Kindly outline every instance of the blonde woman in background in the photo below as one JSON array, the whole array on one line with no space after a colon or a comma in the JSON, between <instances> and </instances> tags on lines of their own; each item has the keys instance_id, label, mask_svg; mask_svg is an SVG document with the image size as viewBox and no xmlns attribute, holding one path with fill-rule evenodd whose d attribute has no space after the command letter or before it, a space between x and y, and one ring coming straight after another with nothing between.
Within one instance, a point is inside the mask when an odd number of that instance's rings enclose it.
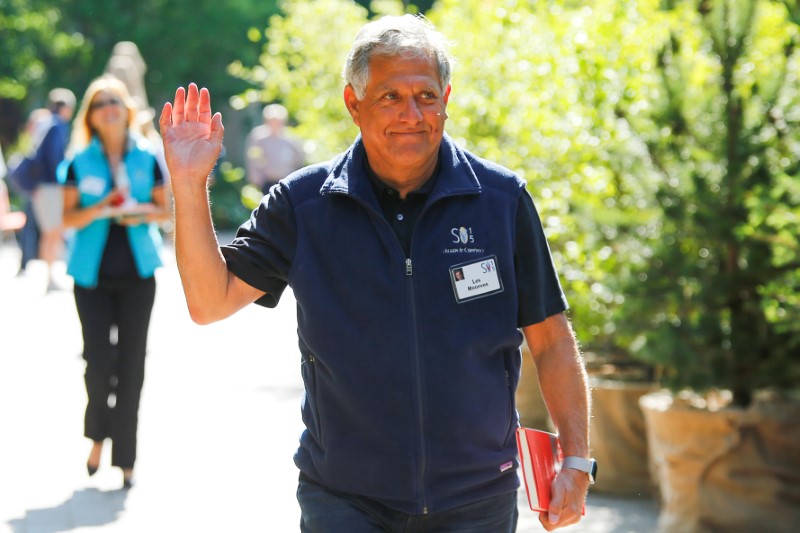
<instances>
[{"instance_id":1,"label":"blonde woman in background","mask_svg":"<svg viewBox=\"0 0 800 533\"><path fill-rule=\"evenodd\" d=\"M156 288L154 272L162 264L158 253L162 241L156 224L170 217L164 180L151 143L141 136L136 107L124 84L115 77L105 76L95 80L89 85L75 119L67 159L61 168L60 177L64 187L64 226L77 229L67 257L67 273L74 278L75 300L84 339L85 379L88 401L86 408L84 434L93 442L86 469L91 477L99 468L103 443L108 438L112 443L111 464L122 469L124 488L132 487L137 447L138 410L144 378L147 337Z\"/></svg>"}]
</instances>

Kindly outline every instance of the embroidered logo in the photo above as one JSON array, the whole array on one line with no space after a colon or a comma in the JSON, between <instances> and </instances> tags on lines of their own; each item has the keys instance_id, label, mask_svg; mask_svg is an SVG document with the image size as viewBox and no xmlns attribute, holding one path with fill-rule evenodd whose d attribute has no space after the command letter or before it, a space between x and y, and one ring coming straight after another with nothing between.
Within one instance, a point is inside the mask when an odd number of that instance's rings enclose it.
<instances>
[{"instance_id":1,"label":"embroidered logo","mask_svg":"<svg viewBox=\"0 0 800 533\"><path fill-rule=\"evenodd\" d=\"M463 227L457 228L451 228L451 234L453 238L452 244L459 244L465 245L469 243L474 243L474 236L472 232L472 228L467 228Z\"/></svg>"},{"instance_id":2,"label":"embroidered logo","mask_svg":"<svg viewBox=\"0 0 800 533\"><path fill-rule=\"evenodd\" d=\"M443 249L441 253L448 254L483 254L485 249L474 247L475 239L473 232L472 227L466 227L463 226L451 228L448 246Z\"/></svg>"}]
</instances>

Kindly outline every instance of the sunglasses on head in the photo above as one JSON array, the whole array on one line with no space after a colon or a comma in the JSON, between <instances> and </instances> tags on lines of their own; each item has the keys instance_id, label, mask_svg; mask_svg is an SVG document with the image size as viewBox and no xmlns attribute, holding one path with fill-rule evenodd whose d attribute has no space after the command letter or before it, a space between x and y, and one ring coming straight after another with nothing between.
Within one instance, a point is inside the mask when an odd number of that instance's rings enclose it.
<instances>
[{"instance_id":1,"label":"sunglasses on head","mask_svg":"<svg viewBox=\"0 0 800 533\"><path fill-rule=\"evenodd\" d=\"M121 100L114 98L104 100L100 100L93 102L89 105L90 110L95 110L104 108L108 106L118 106L122 104Z\"/></svg>"}]
</instances>

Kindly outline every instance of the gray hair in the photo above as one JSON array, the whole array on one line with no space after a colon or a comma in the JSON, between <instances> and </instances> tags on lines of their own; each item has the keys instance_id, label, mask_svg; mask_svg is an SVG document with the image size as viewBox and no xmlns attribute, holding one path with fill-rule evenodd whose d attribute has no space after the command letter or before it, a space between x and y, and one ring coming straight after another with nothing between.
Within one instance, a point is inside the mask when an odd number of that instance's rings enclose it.
<instances>
[{"instance_id":1,"label":"gray hair","mask_svg":"<svg viewBox=\"0 0 800 533\"><path fill-rule=\"evenodd\" d=\"M283 105L275 103L266 106L262 111L262 115L265 120L278 119L282 121L282 122L286 122L288 118L288 111Z\"/></svg>"},{"instance_id":2,"label":"gray hair","mask_svg":"<svg viewBox=\"0 0 800 533\"><path fill-rule=\"evenodd\" d=\"M422 15L407 14L400 16L386 16L366 24L357 34L344 66L343 75L347 84L351 85L358 99L363 100L369 80L369 61L374 56L416 56L434 59L438 67L438 75L442 93L450 82L452 60L447 39Z\"/></svg>"}]
</instances>

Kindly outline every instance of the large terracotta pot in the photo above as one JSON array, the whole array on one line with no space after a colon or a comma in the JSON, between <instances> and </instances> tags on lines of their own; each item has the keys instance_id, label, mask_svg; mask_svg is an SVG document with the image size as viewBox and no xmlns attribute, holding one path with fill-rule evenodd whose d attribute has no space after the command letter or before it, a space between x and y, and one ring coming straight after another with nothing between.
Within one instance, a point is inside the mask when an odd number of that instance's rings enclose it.
<instances>
[{"instance_id":1,"label":"large terracotta pot","mask_svg":"<svg viewBox=\"0 0 800 533\"><path fill-rule=\"evenodd\" d=\"M597 483L590 490L606 493L629 496L648 496L652 494L654 487L648 463L648 447L644 416L639 405L640 397L655 390L653 383L641 383L592 378L590 382L592 390L592 415L590 427L590 439L592 454L597 461L599 466Z\"/></svg>"},{"instance_id":2,"label":"large terracotta pot","mask_svg":"<svg viewBox=\"0 0 800 533\"><path fill-rule=\"evenodd\" d=\"M796 532L800 520L800 401L759 398L747 409L723 408L714 411L698 408L690 401L660 391L643 396L640 401L644 414L650 448L661 495L660 530L667 533L726 532Z\"/></svg>"}]
</instances>

